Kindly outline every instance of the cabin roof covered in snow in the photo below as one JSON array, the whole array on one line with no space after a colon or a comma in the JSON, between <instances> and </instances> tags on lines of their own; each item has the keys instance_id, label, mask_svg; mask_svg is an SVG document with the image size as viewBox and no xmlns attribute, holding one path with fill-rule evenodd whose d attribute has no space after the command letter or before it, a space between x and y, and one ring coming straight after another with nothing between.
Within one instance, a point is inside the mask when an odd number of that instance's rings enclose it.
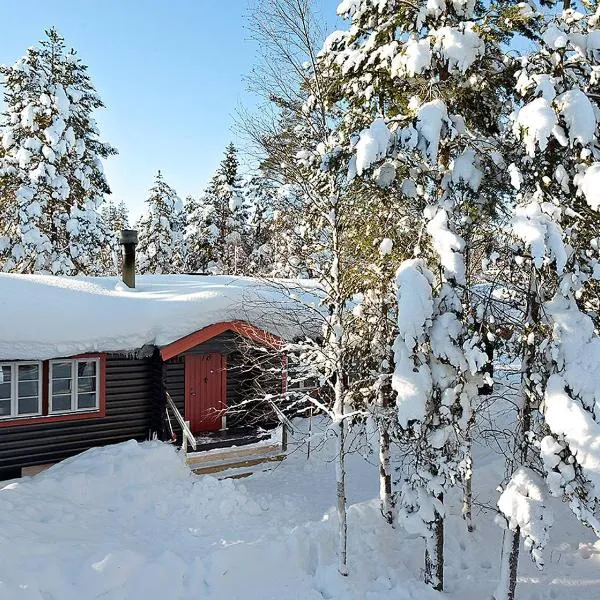
<instances>
[{"instance_id":1,"label":"cabin roof covered in snow","mask_svg":"<svg viewBox=\"0 0 600 600\"><path fill-rule=\"evenodd\" d=\"M0 360L41 360L92 352L135 351L146 345L164 346L214 323L241 320L288 340L316 331L318 312L309 307L317 304L314 285L306 281L300 282L279 280L270 282L252 278L227 276L161 275L138 276L135 290L129 290L117 277L62 277L43 275L22 275L0 274Z\"/></svg>"}]
</instances>

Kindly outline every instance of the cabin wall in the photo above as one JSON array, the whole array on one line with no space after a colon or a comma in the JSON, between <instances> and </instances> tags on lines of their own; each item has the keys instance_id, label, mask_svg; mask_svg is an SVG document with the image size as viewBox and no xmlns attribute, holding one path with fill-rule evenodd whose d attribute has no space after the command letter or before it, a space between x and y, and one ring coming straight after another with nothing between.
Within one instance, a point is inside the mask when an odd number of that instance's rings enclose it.
<instances>
[{"instance_id":1,"label":"cabin wall","mask_svg":"<svg viewBox=\"0 0 600 600\"><path fill-rule=\"evenodd\" d=\"M150 432L157 431L160 423L161 404L158 388L160 377L160 360L158 356L143 359L129 358L122 355L106 355L106 412L104 418L23 425L0 428L0 478L19 475L18 471L23 467L57 462L93 447L121 442L132 439L140 441L148 439Z\"/></svg>"},{"instance_id":2,"label":"cabin wall","mask_svg":"<svg viewBox=\"0 0 600 600\"><path fill-rule=\"evenodd\" d=\"M274 425L274 412L260 402L250 402L240 408L240 404L258 396L256 381L262 379L260 387L270 393L279 393L281 389L281 374L261 378L261 367L265 361L265 355L251 349L246 339L232 331L227 331L165 362L165 386L181 414L185 416L185 355L218 353L227 357L227 427L237 427L247 425ZM179 441L181 438L181 431L175 420L171 418L171 425Z\"/></svg>"}]
</instances>

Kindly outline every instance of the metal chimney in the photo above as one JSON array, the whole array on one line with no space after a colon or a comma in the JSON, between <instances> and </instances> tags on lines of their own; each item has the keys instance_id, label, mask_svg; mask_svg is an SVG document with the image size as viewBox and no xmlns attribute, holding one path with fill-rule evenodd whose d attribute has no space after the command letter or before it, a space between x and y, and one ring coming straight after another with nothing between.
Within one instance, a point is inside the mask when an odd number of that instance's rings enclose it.
<instances>
[{"instance_id":1,"label":"metal chimney","mask_svg":"<svg viewBox=\"0 0 600 600\"><path fill-rule=\"evenodd\" d=\"M138 243L138 232L135 230L121 230L119 241L123 248L122 255L122 281L130 288L135 288L135 278L136 246Z\"/></svg>"}]
</instances>

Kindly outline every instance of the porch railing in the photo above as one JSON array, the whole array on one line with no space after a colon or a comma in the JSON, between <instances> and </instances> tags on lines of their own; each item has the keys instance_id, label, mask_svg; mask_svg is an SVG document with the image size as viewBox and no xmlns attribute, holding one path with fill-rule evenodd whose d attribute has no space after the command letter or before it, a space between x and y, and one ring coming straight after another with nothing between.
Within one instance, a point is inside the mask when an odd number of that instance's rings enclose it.
<instances>
[{"instance_id":1,"label":"porch railing","mask_svg":"<svg viewBox=\"0 0 600 600\"><path fill-rule=\"evenodd\" d=\"M167 407L167 411L169 407L182 430L182 447L184 454L187 453L187 443L195 450L197 445L196 440L187 423L182 416L169 393L166 391Z\"/></svg>"}]
</instances>

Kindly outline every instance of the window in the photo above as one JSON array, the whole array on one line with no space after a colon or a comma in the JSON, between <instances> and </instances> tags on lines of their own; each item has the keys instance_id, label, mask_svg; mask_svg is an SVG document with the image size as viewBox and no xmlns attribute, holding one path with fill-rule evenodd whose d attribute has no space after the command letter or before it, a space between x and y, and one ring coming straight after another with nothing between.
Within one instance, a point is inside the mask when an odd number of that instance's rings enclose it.
<instances>
[{"instance_id":1,"label":"window","mask_svg":"<svg viewBox=\"0 0 600 600\"><path fill-rule=\"evenodd\" d=\"M41 414L42 382L42 373L41 362L20 362L18 363L0 363L0 419L19 417L36 416Z\"/></svg>"},{"instance_id":2,"label":"window","mask_svg":"<svg viewBox=\"0 0 600 600\"><path fill-rule=\"evenodd\" d=\"M64 360L51 361L49 375L50 384L49 391L49 414L57 414L99 410L99 359L95 358Z\"/></svg>"}]
</instances>

